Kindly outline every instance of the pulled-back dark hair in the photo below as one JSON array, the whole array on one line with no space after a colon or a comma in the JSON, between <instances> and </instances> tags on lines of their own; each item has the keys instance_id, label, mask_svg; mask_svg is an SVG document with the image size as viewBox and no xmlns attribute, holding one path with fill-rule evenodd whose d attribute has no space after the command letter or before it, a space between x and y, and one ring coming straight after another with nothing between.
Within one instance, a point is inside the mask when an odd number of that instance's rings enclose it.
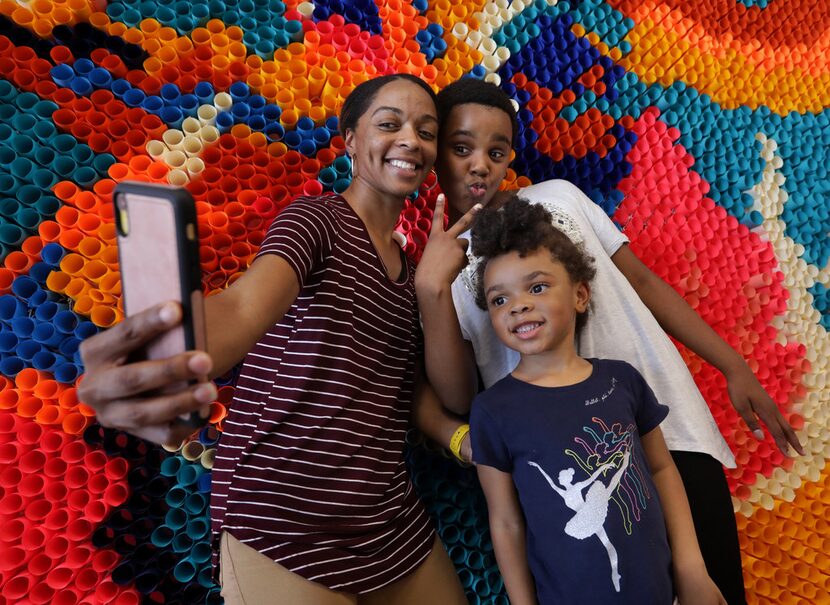
<instances>
[{"instance_id":1,"label":"pulled-back dark hair","mask_svg":"<svg viewBox=\"0 0 830 605\"><path fill-rule=\"evenodd\" d=\"M481 259L477 268L476 304L483 309L487 309L484 285L484 273L489 262L496 257L515 252L524 257L542 248L547 249L555 260L562 264L573 283L583 282L587 284L594 278L596 271L593 265L594 259L581 250L567 235L552 225L552 215L542 206L526 201L513 193L500 208L486 207L478 212L473 221L471 243L472 252ZM577 332L586 324L588 312L577 313L576 324Z\"/></svg>"},{"instance_id":2,"label":"pulled-back dark hair","mask_svg":"<svg viewBox=\"0 0 830 605\"><path fill-rule=\"evenodd\" d=\"M512 134L511 144L514 144L518 133L518 124L515 109L509 97L504 91L494 84L470 77L466 77L449 84L438 93L436 102L439 116L439 132L443 130L444 122L454 107L465 104L476 104L503 110L511 120Z\"/></svg>"},{"instance_id":3,"label":"pulled-back dark hair","mask_svg":"<svg viewBox=\"0 0 830 605\"><path fill-rule=\"evenodd\" d=\"M345 100L341 109L339 119L339 126L340 134L345 137L347 130L355 128L359 120L366 112L380 89L392 82L398 80L405 80L420 86L429 96L437 106L436 94L425 81L413 75L404 73L384 75L362 82L354 88Z\"/></svg>"}]
</instances>

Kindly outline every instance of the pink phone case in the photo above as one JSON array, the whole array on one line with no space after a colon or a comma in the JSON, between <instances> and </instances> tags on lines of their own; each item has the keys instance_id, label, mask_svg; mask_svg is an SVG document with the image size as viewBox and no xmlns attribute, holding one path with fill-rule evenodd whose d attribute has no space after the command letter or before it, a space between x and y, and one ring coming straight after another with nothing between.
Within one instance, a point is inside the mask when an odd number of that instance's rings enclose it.
<instances>
[{"instance_id":1,"label":"pink phone case","mask_svg":"<svg viewBox=\"0 0 830 605\"><path fill-rule=\"evenodd\" d=\"M153 340L133 356L133 360L167 358L187 350L205 349L204 313L199 271L198 246L194 203L189 193L183 189L143 183L122 182L118 184L114 192L116 223L124 309L129 317L161 302L175 300L182 304L183 320L181 325ZM178 384L169 386L169 391L178 391L186 385ZM192 419L193 424L203 424L205 419Z\"/></svg>"}]
</instances>

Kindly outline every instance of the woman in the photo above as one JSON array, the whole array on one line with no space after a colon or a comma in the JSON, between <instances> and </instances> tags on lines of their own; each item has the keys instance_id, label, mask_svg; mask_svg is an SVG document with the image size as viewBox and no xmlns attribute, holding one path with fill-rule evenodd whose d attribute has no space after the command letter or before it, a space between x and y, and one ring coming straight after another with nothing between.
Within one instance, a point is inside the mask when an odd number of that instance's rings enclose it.
<instances>
[{"instance_id":1,"label":"woman","mask_svg":"<svg viewBox=\"0 0 830 605\"><path fill-rule=\"evenodd\" d=\"M297 199L277 217L249 271L227 290L206 300L208 353L189 352L164 361L124 364L127 353L180 320L180 310L172 304L149 310L82 344L87 374L80 387L80 397L97 411L100 422L161 443L181 440L189 430L174 423L179 415L208 406L215 396L213 385L204 382L174 395L146 398L147 391L184 379L220 375L245 358L214 466L211 511L216 547L220 547L222 593L228 604L281 602L320 605L435 602L451 604L467 602L453 568L408 480L402 453L416 377L420 338L412 265L392 235L406 196L417 189L435 161L438 123L434 95L425 83L408 75L390 75L359 84L343 105L340 122L353 169L353 181L343 195ZM454 228L462 232L470 222L467 216Z\"/></svg>"}]
</instances>

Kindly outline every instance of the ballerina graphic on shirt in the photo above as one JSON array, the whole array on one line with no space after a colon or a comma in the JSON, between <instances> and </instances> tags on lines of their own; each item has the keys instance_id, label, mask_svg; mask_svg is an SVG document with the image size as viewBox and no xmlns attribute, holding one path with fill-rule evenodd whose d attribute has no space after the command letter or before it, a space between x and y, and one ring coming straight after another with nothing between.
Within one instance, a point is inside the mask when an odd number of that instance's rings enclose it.
<instances>
[{"instance_id":1,"label":"ballerina graphic on shirt","mask_svg":"<svg viewBox=\"0 0 830 605\"><path fill-rule=\"evenodd\" d=\"M575 471L572 467L560 471L558 478L562 487L558 486L548 474L535 462L528 461L529 465L538 469L553 490L563 498L565 505L576 513L566 524L564 529L566 534L577 539L582 540L590 536L597 536L607 551L611 566L611 578L616 592L620 592L620 582L621 576L618 570L618 557L617 552L604 530L604 524L607 514L609 502L629 465L630 450L626 450L620 465L606 486L599 478L606 470L617 468L613 461L602 465L586 480L573 484ZM588 487L587 494L583 498L583 490Z\"/></svg>"}]
</instances>

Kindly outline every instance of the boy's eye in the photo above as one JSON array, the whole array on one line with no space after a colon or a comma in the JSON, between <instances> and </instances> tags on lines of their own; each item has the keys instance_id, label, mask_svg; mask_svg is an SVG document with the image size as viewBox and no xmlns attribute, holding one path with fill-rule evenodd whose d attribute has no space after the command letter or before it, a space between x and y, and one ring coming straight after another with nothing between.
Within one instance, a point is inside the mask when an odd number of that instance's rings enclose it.
<instances>
[{"instance_id":1,"label":"boy's eye","mask_svg":"<svg viewBox=\"0 0 830 605\"><path fill-rule=\"evenodd\" d=\"M469 153L469 148L463 145L454 145L453 147L453 151L457 154L462 155Z\"/></svg>"},{"instance_id":2,"label":"boy's eye","mask_svg":"<svg viewBox=\"0 0 830 605\"><path fill-rule=\"evenodd\" d=\"M530 289L531 294L539 294L543 292L543 291L547 289L548 285L543 283L539 283L537 284L533 284Z\"/></svg>"},{"instance_id":3,"label":"boy's eye","mask_svg":"<svg viewBox=\"0 0 830 605\"><path fill-rule=\"evenodd\" d=\"M495 150L490 153L490 154L492 158L496 160L500 160L507 156L506 155L506 154L500 150Z\"/></svg>"}]
</instances>

